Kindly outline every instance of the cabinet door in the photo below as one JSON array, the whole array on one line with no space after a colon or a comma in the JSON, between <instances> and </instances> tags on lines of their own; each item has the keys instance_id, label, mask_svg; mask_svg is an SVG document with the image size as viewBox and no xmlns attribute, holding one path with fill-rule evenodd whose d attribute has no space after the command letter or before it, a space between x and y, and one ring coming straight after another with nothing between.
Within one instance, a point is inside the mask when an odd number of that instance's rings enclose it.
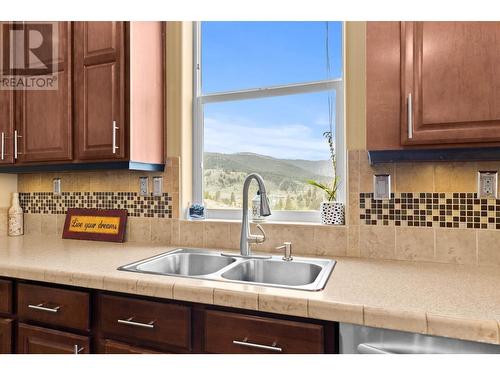
<instances>
[{"instance_id":1,"label":"cabinet door","mask_svg":"<svg viewBox=\"0 0 500 375\"><path fill-rule=\"evenodd\" d=\"M58 49L57 58L54 62L51 55L47 61L41 61L47 65L51 65L57 82L57 89L35 89L17 90L15 94L16 98L16 124L18 148L19 153L17 162L23 163L53 161L63 161L72 160L72 114L71 81L71 22L58 22L57 37L53 38L53 48Z\"/></svg>"},{"instance_id":2,"label":"cabinet door","mask_svg":"<svg viewBox=\"0 0 500 375\"><path fill-rule=\"evenodd\" d=\"M0 164L9 164L13 163L13 144L12 137L14 133L14 115L13 98L14 96L12 91L0 90L0 148Z\"/></svg>"},{"instance_id":3,"label":"cabinet door","mask_svg":"<svg viewBox=\"0 0 500 375\"><path fill-rule=\"evenodd\" d=\"M101 345L100 352L102 354L161 354L160 352L131 345L124 343L112 340L106 340L101 341Z\"/></svg>"},{"instance_id":4,"label":"cabinet door","mask_svg":"<svg viewBox=\"0 0 500 375\"><path fill-rule=\"evenodd\" d=\"M497 45L500 38L500 22L401 22L401 56L402 60L401 79L401 139L403 144L479 143L500 141L500 63L500 50Z\"/></svg>"},{"instance_id":5,"label":"cabinet door","mask_svg":"<svg viewBox=\"0 0 500 375\"><path fill-rule=\"evenodd\" d=\"M73 334L50 329L42 328L28 325L20 323L18 329L17 352L21 354L86 354L90 353L89 347L90 343L88 337Z\"/></svg>"},{"instance_id":6,"label":"cabinet door","mask_svg":"<svg viewBox=\"0 0 500 375\"><path fill-rule=\"evenodd\" d=\"M0 319L0 354L8 354L12 353L12 320L10 319Z\"/></svg>"},{"instance_id":7,"label":"cabinet door","mask_svg":"<svg viewBox=\"0 0 500 375\"><path fill-rule=\"evenodd\" d=\"M13 142L12 138L14 131L14 92L9 90L0 90L0 160L0 164L10 164L14 162L12 148ZM0 22L0 38L2 38L1 47L6 50L1 51L2 55L8 54L8 43L3 42L6 33L5 28L7 28L9 24L5 22ZM5 75L7 71L1 71L0 74Z\"/></svg>"},{"instance_id":8,"label":"cabinet door","mask_svg":"<svg viewBox=\"0 0 500 375\"><path fill-rule=\"evenodd\" d=\"M124 76L124 22L74 22L74 46L75 102L76 140L77 160L108 160L124 158L126 154L125 136L126 130L124 111L124 95L125 91Z\"/></svg>"}]
</instances>

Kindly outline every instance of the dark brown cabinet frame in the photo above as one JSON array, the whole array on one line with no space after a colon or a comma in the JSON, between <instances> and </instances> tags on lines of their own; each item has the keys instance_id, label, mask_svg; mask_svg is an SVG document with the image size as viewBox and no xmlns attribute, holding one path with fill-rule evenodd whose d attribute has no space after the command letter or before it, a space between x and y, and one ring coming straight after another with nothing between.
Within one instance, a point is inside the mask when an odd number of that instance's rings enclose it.
<instances>
[{"instance_id":1,"label":"dark brown cabinet frame","mask_svg":"<svg viewBox=\"0 0 500 375\"><path fill-rule=\"evenodd\" d=\"M338 353L338 323L327 321L281 315L277 314L195 303L165 299L88 289L48 283L2 278L0 282L4 280L12 282L10 313L0 311L0 322L7 324L10 320L12 329L11 342L12 353L18 353L18 348L24 346L18 342L20 324L36 333L40 331L42 335L53 330L55 343L62 342L68 337L88 339L90 343L90 348L86 348L82 353L171 353L185 354L194 353L205 353L205 311L212 311L227 312L249 317L276 319L281 322L286 321L293 324L310 323L320 326L323 330L323 342L319 343L323 348L323 352L333 354ZM139 339L125 335L104 333L99 320L99 304L102 296L113 296L129 298L136 300L168 303L174 306L184 306L190 308L190 344L188 349L179 346ZM90 328L86 330L73 329L20 318L17 313L17 287L18 283L63 289L90 293L89 315L90 319ZM2 332L2 327L0 323L0 337Z\"/></svg>"}]
</instances>

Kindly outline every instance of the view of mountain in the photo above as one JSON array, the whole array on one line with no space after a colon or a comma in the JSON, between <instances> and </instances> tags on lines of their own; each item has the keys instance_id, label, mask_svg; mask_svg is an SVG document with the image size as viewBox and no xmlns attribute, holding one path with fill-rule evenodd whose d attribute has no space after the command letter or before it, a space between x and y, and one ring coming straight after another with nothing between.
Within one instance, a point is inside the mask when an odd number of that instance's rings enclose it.
<instances>
[{"instance_id":1,"label":"view of mountain","mask_svg":"<svg viewBox=\"0 0 500 375\"><path fill-rule=\"evenodd\" d=\"M221 208L240 207L243 181L248 174L254 172L259 173L265 180L271 205L275 209L317 210L324 197L321 191L307 184L307 179L314 179L326 183L330 182L333 172L330 160L321 160L317 161L294 159L280 159L253 153L245 153L227 154L206 152L204 156L204 176L205 184L204 188L205 202L208 208Z\"/></svg>"}]
</instances>

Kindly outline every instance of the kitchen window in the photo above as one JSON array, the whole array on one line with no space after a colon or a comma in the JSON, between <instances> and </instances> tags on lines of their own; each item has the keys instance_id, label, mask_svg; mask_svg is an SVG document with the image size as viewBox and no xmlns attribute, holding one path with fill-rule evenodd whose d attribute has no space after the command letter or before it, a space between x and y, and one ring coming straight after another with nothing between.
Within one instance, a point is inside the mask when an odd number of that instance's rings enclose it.
<instances>
[{"instance_id":1,"label":"kitchen window","mask_svg":"<svg viewBox=\"0 0 500 375\"><path fill-rule=\"evenodd\" d=\"M336 156L337 174L340 178L337 200L345 201L344 85L343 78L343 22L197 22L194 27L194 72L193 191L194 201L206 205L208 218L227 219L241 219L242 187L245 176L252 172L260 173L265 180L272 211L271 221L300 221L319 222L319 208L324 196L323 192L307 183L310 179L325 183L332 182L333 172L329 145L324 135L327 131L332 135ZM250 192L250 201L257 192L256 184Z\"/></svg>"}]
</instances>

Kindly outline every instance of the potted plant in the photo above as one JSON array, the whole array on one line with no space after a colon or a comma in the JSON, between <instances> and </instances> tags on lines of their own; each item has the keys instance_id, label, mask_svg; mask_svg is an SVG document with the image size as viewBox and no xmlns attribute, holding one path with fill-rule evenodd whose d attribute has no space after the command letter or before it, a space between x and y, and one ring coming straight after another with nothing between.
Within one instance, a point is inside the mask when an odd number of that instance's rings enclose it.
<instances>
[{"instance_id":1,"label":"potted plant","mask_svg":"<svg viewBox=\"0 0 500 375\"><path fill-rule=\"evenodd\" d=\"M333 172L333 178L331 184L326 184L313 180L306 180L309 184L322 190L326 195L326 201L322 202L320 210L321 216L321 220L323 224L344 224L345 216L344 203L336 201L338 188L340 180L339 176L337 175L336 164L336 157L332 134L332 132L328 131L323 134L328 143L330 152L330 158L332 162Z\"/></svg>"}]
</instances>

